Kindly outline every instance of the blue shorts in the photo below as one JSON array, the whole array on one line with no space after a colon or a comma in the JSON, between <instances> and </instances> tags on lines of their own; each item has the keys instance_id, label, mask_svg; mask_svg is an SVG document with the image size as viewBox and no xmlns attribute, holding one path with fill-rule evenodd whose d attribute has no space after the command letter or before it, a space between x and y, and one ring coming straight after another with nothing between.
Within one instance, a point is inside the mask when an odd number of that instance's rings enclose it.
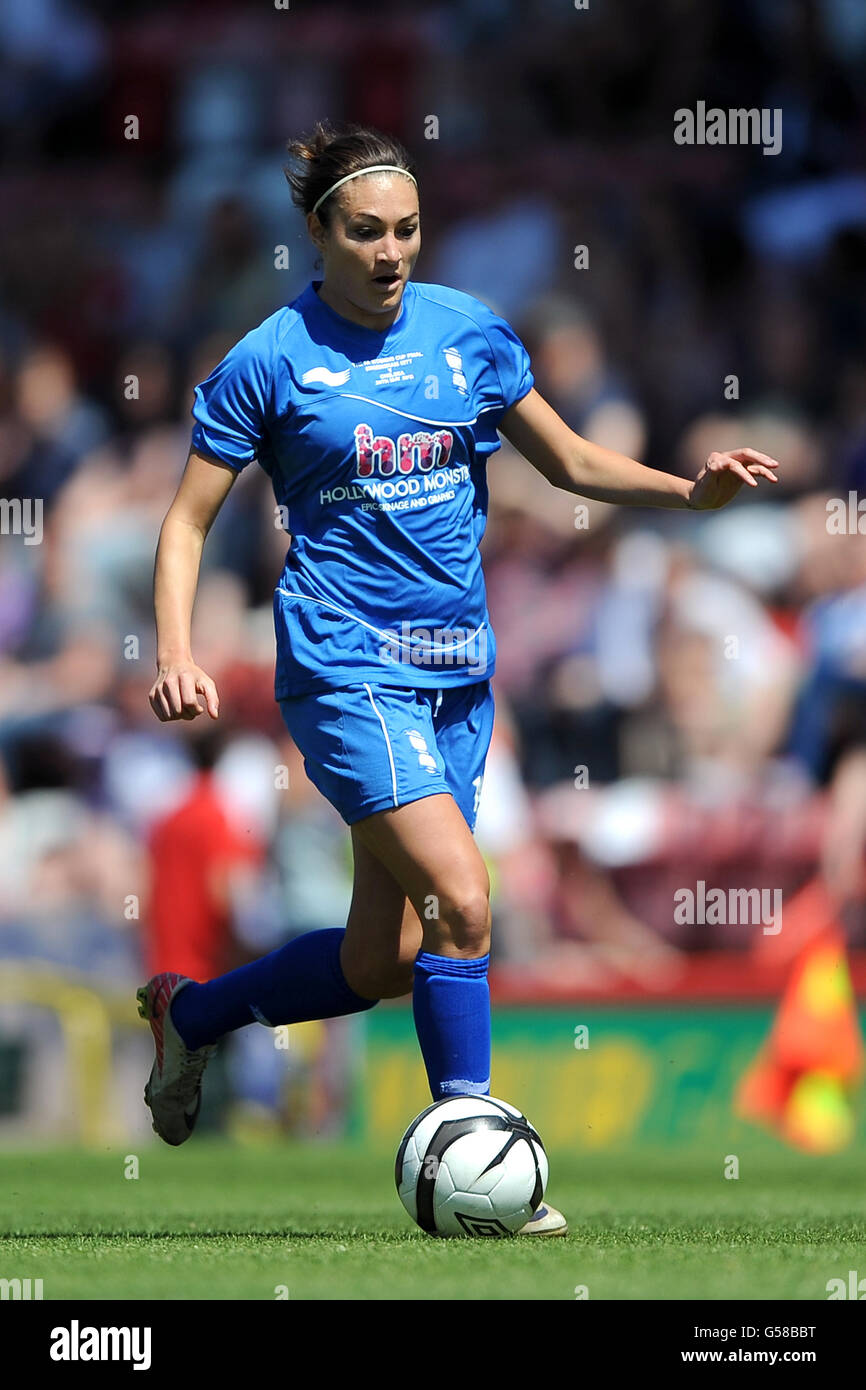
<instances>
[{"instance_id":1,"label":"blue shorts","mask_svg":"<svg viewBox=\"0 0 866 1390\"><path fill-rule=\"evenodd\" d=\"M470 828L474 829L485 764L493 727L494 701L489 680L440 690L362 683L279 700L282 717L303 758L310 779L349 825L377 812L398 807L436 793L451 793Z\"/></svg>"}]
</instances>

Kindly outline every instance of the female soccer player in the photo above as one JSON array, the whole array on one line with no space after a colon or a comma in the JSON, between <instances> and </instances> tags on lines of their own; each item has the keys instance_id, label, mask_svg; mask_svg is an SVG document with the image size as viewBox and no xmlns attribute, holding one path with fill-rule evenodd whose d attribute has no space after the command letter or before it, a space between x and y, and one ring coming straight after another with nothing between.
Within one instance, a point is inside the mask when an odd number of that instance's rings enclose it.
<instances>
[{"instance_id":1,"label":"female soccer player","mask_svg":"<svg viewBox=\"0 0 866 1390\"><path fill-rule=\"evenodd\" d=\"M347 924L302 935L261 959L204 984L164 971L138 990L140 1009L153 1031L157 1055L145 1093L156 1133L175 1146L187 1140L200 1109L202 1072L221 1035L255 1021L274 1026L365 1011L382 998L412 994L415 1025L433 1099L490 1092L489 877L472 835L493 719L494 638L488 622L479 548L487 514L486 464L503 434L555 487L592 499L679 508L718 508L759 478L775 482L776 461L749 448L711 455L694 482L656 471L577 436L537 393L525 348L508 324L470 294L410 279L421 247L417 180L404 148L378 132L352 125L338 131L320 123L309 138L289 145L297 167L286 176L323 264L323 276L242 339L196 390L191 450L178 491L161 528L155 571L158 674L148 697L160 721L219 716L218 691L190 650L191 617L204 538L241 470L255 458L271 477L277 503L288 509L291 544L274 600L277 647L275 696L311 779L351 826L355 884ZM567 1227L562 1214L542 1204L522 1233L561 1234Z\"/></svg>"}]
</instances>

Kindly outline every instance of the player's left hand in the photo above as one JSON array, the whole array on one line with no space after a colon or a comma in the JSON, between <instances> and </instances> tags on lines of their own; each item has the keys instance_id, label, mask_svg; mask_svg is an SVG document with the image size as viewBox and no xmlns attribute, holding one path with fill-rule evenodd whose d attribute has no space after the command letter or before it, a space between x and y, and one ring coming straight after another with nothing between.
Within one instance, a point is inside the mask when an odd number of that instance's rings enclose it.
<instances>
[{"instance_id":1,"label":"player's left hand","mask_svg":"<svg viewBox=\"0 0 866 1390\"><path fill-rule=\"evenodd\" d=\"M775 471L779 466L778 461L751 448L743 448L724 452L714 452L709 455L707 462L692 485L688 505L695 510L718 509L726 505L737 493L743 484L752 487L758 487L758 477L763 477L775 484L778 480Z\"/></svg>"}]
</instances>

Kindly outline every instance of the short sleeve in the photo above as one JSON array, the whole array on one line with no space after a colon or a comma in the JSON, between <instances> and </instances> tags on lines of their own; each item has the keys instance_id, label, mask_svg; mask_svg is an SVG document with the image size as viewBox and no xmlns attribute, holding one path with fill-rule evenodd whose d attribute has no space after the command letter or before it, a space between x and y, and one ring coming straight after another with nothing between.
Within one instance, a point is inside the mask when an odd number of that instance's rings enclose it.
<instances>
[{"instance_id":1,"label":"short sleeve","mask_svg":"<svg viewBox=\"0 0 866 1390\"><path fill-rule=\"evenodd\" d=\"M268 349L269 338L258 329L248 334L231 349L204 382L196 386L192 413L195 422L192 433L192 448L240 470L255 459L265 441L272 374L271 354Z\"/></svg>"},{"instance_id":2,"label":"short sleeve","mask_svg":"<svg viewBox=\"0 0 866 1390\"><path fill-rule=\"evenodd\" d=\"M509 324L479 301L480 314L479 321L490 348L501 391L501 407L503 412L522 398L535 385L529 354L524 344Z\"/></svg>"}]
</instances>

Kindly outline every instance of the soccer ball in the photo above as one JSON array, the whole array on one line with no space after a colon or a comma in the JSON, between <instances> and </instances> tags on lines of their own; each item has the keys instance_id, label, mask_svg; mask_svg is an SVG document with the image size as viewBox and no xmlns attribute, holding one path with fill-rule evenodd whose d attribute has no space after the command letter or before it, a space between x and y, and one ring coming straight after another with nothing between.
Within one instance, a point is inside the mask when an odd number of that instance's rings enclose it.
<instances>
[{"instance_id":1,"label":"soccer ball","mask_svg":"<svg viewBox=\"0 0 866 1390\"><path fill-rule=\"evenodd\" d=\"M425 1232L445 1236L505 1236L520 1230L542 1201L548 1177L548 1160L540 1137L517 1108L491 1097L462 1096L435 1102L412 1121L402 1139L396 1159L395 1177L398 1194L409 1214Z\"/></svg>"}]
</instances>

